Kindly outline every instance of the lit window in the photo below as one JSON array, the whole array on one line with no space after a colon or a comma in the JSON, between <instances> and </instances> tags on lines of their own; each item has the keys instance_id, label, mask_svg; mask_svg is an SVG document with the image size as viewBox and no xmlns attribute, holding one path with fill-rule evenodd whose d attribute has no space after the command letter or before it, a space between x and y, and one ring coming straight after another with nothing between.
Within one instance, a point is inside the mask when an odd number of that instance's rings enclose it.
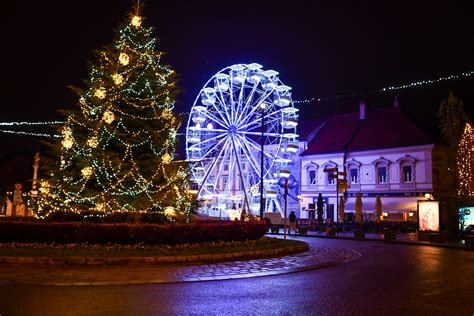
<instances>
[{"instance_id":1,"label":"lit window","mask_svg":"<svg viewBox=\"0 0 474 316\"><path fill-rule=\"evenodd\" d=\"M378 175L378 179L379 183L387 183L387 168L385 167L378 167L378 171L377 169Z\"/></svg>"},{"instance_id":2,"label":"lit window","mask_svg":"<svg viewBox=\"0 0 474 316\"><path fill-rule=\"evenodd\" d=\"M351 183L355 184L358 183L358 170L354 168L350 169L350 179Z\"/></svg>"},{"instance_id":3,"label":"lit window","mask_svg":"<svg viewBox=\"0 0 474 316\"><path fill-rule=\"evenodd\" d=\"M403 176L404 182L412 182L412 166L410 165L406 165L404 166L403 167Z\"/></svg>"}]
</instances>

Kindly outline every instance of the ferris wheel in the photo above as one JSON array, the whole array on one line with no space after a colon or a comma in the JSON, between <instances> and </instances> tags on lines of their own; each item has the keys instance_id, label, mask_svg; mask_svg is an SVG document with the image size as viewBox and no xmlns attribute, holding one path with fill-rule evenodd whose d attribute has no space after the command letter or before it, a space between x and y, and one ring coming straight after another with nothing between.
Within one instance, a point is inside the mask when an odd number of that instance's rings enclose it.
<instances>
[{"instance_id":1,"label":"ferris wheel","mask_svg":"<svg viewBox=\"0 0 474 316\"><path fill-rule=\"evenodd\" d=\"M298 122L298 109L294 107L291 96L291 87L283 84L274 70L263 70L260 64L237 64L224 68L209 79L196 97L188 119L186 134L186 154L192 168L192 179L197 187L197 198L205 202L199 212L219 211L213 216L230 217L229 212L243 209L253 214L258 214L261 193L263 190L266 210L282 210L277 202L278 182L280 178L289 176L294 162L294 157L298 150L298 136L296 129Z\"/></svg>"}]
</instances>

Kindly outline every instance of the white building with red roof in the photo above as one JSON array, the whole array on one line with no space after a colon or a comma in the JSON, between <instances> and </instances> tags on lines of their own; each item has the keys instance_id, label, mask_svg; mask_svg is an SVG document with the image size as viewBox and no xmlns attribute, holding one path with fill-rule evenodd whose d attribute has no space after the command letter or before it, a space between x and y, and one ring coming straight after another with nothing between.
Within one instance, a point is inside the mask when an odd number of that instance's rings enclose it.
<instances>
[{"instance_id":1,"label":"white building with red roof","mask_svg":"<svg viewBox=\"0 0 474 316\"><path fill-rule=\"evenodd\" d=\"M346 218L351 219L355 209L355 195L360 192L362 197L364 220L374 220L375 199L377 195L381 196L384 219L404 221L416 219L417 201L433 195L434 189L434 175L439 177L440 171L436 169L438 164L433 162L435 145L399 108L397 98L393 107L368 111L364 102L360 102L360 112L333 115L323 120L318 120L308 124L302 123L300 127L300 135L302 135L300 161L300 207L299 218L308 218L312 214L307 210L315 208L317 197L321 192L324 202L324 220L335 221L339 220L337 211L338 197L344 196ZM338 182L334 177L336 170L340 173ZM308 130L307 125L312 126Z\"/></svg>"}]
</instances>

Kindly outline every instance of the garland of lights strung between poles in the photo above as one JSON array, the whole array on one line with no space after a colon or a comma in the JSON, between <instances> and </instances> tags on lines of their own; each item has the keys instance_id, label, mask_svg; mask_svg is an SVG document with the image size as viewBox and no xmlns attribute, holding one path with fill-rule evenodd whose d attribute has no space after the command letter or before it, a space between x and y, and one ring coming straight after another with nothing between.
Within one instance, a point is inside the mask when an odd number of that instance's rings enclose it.
<instances>
[{"instance_id":1,"label":"garland of lights strung between poles","mask_svg":"<svg viewBox=\"0 0 474 316\"><path fill-rule=\"evenodd\" d=\"M411 88L419 86L424 86L446 81L470 77L474 75L474 71L467 72L464 72L460 74L454 74L433 79L413 82L397 86L390 86L379 89L373 89L368 92L336 95L328 97L320 97L322 98L315 97L307 99L292 101L296 104L303 104L315 102L319 102L333 100L348 97L358 96L366 94L380 93ZM50 125L60 125L66 123L63 121L49 121L44 122L0 122L0 126L27 126ZM52 134L29 132L0 129L0 132L5 133L23 135L43 137L63 137L57 134ZM113 77L115 82L120 83L123 81L123 76L118 74ZM104 91L101 91L97 93L101 96ZM175 135L184 135L178 133ZM189 114L188 112L183 114Z\"/></svg>"}]
</instances>

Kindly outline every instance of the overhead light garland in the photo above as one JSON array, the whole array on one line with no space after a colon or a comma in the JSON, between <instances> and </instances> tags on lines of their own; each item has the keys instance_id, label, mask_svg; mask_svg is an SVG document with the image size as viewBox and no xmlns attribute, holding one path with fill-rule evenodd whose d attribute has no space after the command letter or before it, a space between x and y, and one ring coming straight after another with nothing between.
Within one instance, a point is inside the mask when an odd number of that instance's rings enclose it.
<instances>
[{"instance_id":1,"label":"overhead light garland","mask_svg":"<svg viewBox=\"0 0 474 316\"><path fill-rule=\"evenodd\" d=\"M421 86L424 86L434 84L441 82L470 77L474 75L474 71L470 71L457 74L452 74L447 76L443 76L435 79L428 80L424 80L412 82L401 85L389 86L379 89L374 89L364 92L345 94L336 95L327 97L315 97L307 99L301 100L295 100L294 103L299 104L312 103L317 102L328 101L347 98L367 95L386 92L399 90Z\"/></svg>"}]
</instances>

